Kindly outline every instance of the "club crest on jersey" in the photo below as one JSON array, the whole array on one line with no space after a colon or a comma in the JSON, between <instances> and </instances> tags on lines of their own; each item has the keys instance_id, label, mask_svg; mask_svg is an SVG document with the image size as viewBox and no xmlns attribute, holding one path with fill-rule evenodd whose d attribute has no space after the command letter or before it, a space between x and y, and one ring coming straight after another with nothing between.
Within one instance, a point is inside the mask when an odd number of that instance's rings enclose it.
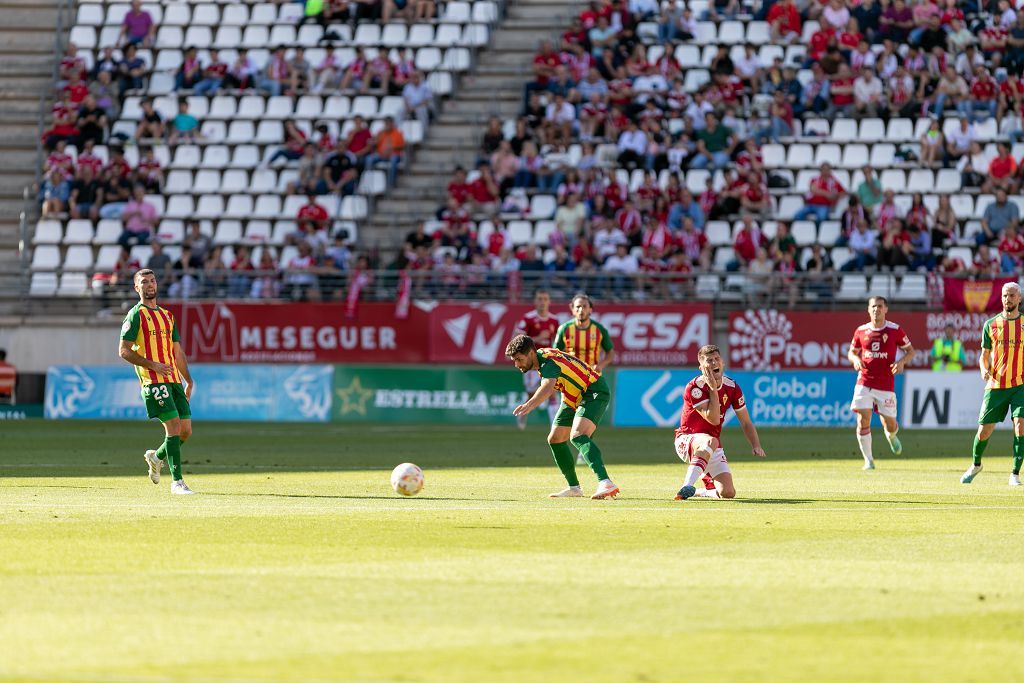
<instances>
[{"instance_id":1,"label":"club crest on jersey","mask_svg":"<svg viewBox=\"0 0 1024 683\"><path fill-rule=\"evenodd\" d=\"M699 398L701 395L701 390L695 386L691 390L691 396L694 398Z\"/></svg>"}]
</instances>

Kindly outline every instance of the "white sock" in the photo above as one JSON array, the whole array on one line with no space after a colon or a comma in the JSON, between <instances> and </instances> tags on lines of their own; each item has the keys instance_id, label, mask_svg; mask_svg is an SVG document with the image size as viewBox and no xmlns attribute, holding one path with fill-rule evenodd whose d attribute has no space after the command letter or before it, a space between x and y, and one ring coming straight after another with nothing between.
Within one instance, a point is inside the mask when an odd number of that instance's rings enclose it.
<instances>
[{"instance_id":1,"label":"white sock","mask_svg":"<svg viewBox=\"0 0 1024 683\"><path fill-rule=\"evenodd\" d=\"M704 470L704 466L697 464L691 464L688 468L684 483L684 486L695 486L698 481L703 478Z\"/></svg>"},{"instance_id":2,"label":"white sock","mask_svg":"<svg viewBox=\"0 0 1024 683\"><path fill-rule=\"evenodd\" d=\"M866 463L873 463L872 446L872 436L869 430L865 435L858 432L857 437L858 444L863 457Z\"/></svg>"}]
</instances>

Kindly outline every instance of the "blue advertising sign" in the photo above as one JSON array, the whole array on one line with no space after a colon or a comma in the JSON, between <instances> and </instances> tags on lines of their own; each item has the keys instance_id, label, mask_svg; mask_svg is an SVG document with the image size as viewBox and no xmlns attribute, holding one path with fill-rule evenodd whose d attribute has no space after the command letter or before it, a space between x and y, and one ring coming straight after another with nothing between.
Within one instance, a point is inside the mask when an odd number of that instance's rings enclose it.
<instances>
[{"instance_id":1,"label":"blue advertising sign","mask_svg":"<svg viewBox=\"0 0 1024 683\"><path fill-rule=\"evenodd\" d=\"M727 373L743 390L750 416L756 426L854 426L856 416L849 410L857 375L852 371L793 371L763 372L741 371ZM647 426L670 427L678 426L686 384L697 375L696 369L620 369L617 374L613 419L616 426ZM895 394L901 396L903 377L897 376ZM735 424L735 415L731 410L727 416L725 425Z\"/></svg>"},{"instance_id":2,"label":"blue advertising sign","mask_svg":"<svg viewBox=\"0 0 1024 683\"><path fill-rule=\"evenodd\" d=\"M322 422L329 420L332 404L333 367L328 365L197 365L189 366L198 387L191 401L193 417L198 420L278 421ZM48 369L44 409L46 419L76 418L97 419L145 419L146 415L137 378L128 366L53 366Z\"/></svg>"}]
</instances>

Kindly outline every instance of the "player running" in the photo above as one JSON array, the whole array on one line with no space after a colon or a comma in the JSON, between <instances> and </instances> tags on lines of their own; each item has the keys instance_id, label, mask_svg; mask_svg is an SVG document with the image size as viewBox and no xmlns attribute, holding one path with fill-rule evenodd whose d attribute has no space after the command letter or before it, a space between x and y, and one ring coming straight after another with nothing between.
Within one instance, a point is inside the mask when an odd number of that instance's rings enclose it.
<instances>
[{"instance_id":1,"label":"player running","mask_svg":"<svg viewBox=\"0 0 1024 683\"><path fill-rule=\"evenodd\" d=\"M871 419L873 409L879 413L887 440L894 455L902 453L902 446L898 437L897 402L895 391L895 375L903 371L916 354L908 336L898 324L886 320L888 309L887 301L884 297L876 296L869 299L868 312L871 320L855 330L847 356L854 369L859 373L850 409L857 414L857 441L864 460L863 470L875 470L872 450ZM903 355L897 360L898 350L903 351Z\"/></svg>"},{"instance_id":2,"label":"player running","mask_svg":"<svg viewBox=\"0 0 1024 683\"><path fill-rule=\"evenodd\" d=\"M1021 286L1014 282L1003 284L1001 295L1003 312L984 324L979 365L982 377L986 382L983 401L979 417L979 427L973 443L973 464L960 478L961 483L970 484L983 469L981 459L996 424L1003 421L1010 410L1014 428L1013 449L1013 468L1008 480L1009 486L1021 486L1020 472L1024 457L1024 327L1020 311L1022 296Z\"/></svg>"},{"instance_id":3,"label":"player running","mask_svg":"<svg viewBox=\"0 0 1024 683\"><path fill-rule=\"evenodd\" d=\"M613 362L615 354L612 340L607 330L591 318L593 303L589 296L583 293L577 293L570 302L570 310L574 317L561 325L556 332L554 347L575 356L600 373ZM576 459L577 464L585 464L581 454Z\"/></svg>"},{"instance_id":4,"label":"player running","mask_svg":"<svg viewBox=\"0 0 1024 683\"><path fill-rule=\"evenodd\" d=\"M514 335L523 334L533 339L536 345L540 347L551 347L559 324L556 318L550 314L550 295L546 290L540 289L535 292L534 299L534 311L527 312L516 325ZM525 390L529 394L533 394L539 386L541 379L539 374L535 369L524 373L523 377ZM558 394L553 394L548 404L549 419L553 421L559 408ZM527 422L527 416L517 417L517 424L520 429L525 429Z\"/></svg>"},{"instance_id":5,"label":"player running","mask_svg":"<svg viewBox=\"0 0 1024 683\"><path fill-rule=\"evenodd\" d=\"M525 335L517 335L507 345L505 354L521 372L538 371L541 378L540 386L530 399L513 410L515 416L525 415L547 402L556 391L562 393L562 403L553 423L547 439L555 461L568 483L568 488L549 496L555 498L584 496L576 474L574 458L568 444L571 441L599 480L593 499L611 498L619 493L619 489L608 476L599 447L591 438L598 426L609 404L610 390L600 372L587 366L579 359L555 348L538 348L533 340Z\"/></svg>"},{"instance_id":6,"label":"player running","mask_svg":"<svg viewBox=\"0 0 1024 683\"><path fill-rule=\"evenodd\" d=\"M189 400L195 388L180 341L179 331L171 313L157 305L158 286L154 270L142 269L134 275L134 289L139 293L140 301L126 315L121 330L119 356L134 366L142 387L142 395L149 419L156 418L164 425L165 440L158 450L147 450L144 455L152 482L158 485L164 460L168 461L172 477L171 493L176 494L193 494L182 478L180 448L192 433ZM182 378L188 386L182 388Z\"/></svg>"},{"instance_id":7,"label":"player running","mask_svg":"<svg viewBox=\"0 0 1024 683\"><path fill-rule=\"evenodd\" d=\"M735 413L745 436L752 448L753 455L763 458L766 454L761 446L756 428L750 419L742 391L734 380L724 375L724 364L718 347L708 344L698 350L699 375L687 384L684 391L684 401L679 428L675 430L675 450L680 459L689 464L684 483L675 497L676 500L685 500L699 494L695 486L698 481L709 476L714 480L718 495L709 497L734 498L736 493L727 459L720 441L722 427L727 411L731 407Z\"/></svg>"}]
</instances>

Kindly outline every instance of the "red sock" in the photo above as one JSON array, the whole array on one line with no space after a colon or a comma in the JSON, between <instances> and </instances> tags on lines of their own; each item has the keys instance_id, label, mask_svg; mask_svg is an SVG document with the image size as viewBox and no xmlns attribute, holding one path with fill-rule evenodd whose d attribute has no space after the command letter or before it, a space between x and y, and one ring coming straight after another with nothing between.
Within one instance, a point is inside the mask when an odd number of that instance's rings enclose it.
<instances>
[{"instance_id":1,"label":"red sock","mask_svg":"<svg viewBox=\"0 0 1024 683\"><path fill-rule=\"evenodd\" d=\"M715 490L716 488L715 483L713 479L709 474L705 474L702 481L706 490Z\"/></svg>"}]
</instances>

